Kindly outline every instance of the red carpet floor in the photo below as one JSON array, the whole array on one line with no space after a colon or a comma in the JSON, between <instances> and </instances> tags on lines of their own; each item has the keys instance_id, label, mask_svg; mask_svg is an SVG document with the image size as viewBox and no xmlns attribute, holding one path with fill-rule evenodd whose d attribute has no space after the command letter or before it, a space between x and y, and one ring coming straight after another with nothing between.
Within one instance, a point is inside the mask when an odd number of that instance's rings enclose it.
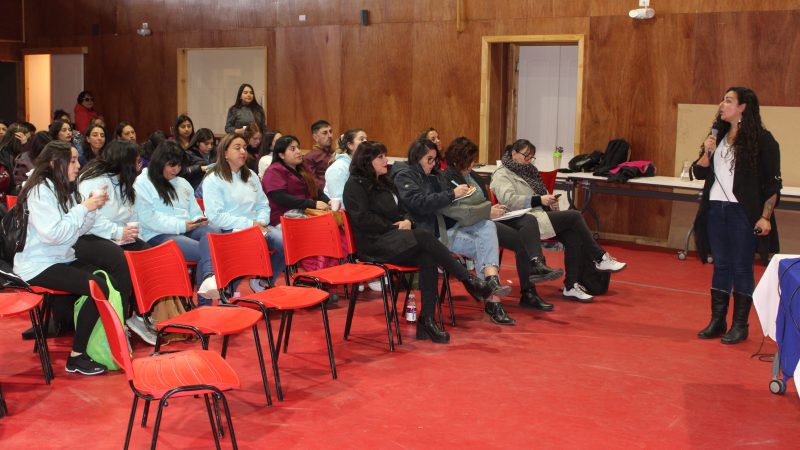
<instances>
[{"instance_id":1,"label":"red carpet floor","mask_svg":"<svg viewBox=\"0 0 800 450\"><path fill-rule=\"evenodd\" d=\"M228 394L240 447L245 448L699 448L797 448L800 402L792 382L785 396L771 395L768 389L771 364L752 357L763 341L755 312L751 313L751 338L741 345L723 346L718 340L700 341L694 334L707 323L711 267L699 263L695 257L680 263L674 253L637 247L608 245L607 249L630 266L612 278L611 292L590 305L561 300L558 281L540 285L539 292L557 306L551 314L518 309L518 289L504 302L518 326L501 328L489 322L479 305L456 288L457 327L451 328L451 345L414 341L414 326L400 323L405 343L393 353L388 352L381 302L371 293L358 305L350 340L341 339L346 308L330 311L339 380L331 380L318 310L296 315L289 353L280 357L285 400L266 408L250 334L232 340L228 359L242 377L242 390ZM63 369L71 337L54 339L51 348L57 377L49 387L43 383L38 362L28 342L22 345L18 334L29 325L23 317L0 321L0 376L10 415L0 420L0 447L7 449L36 448L121 448L132 395L123 374L89 377L66 374ZM187 398L173 401L166 410L159 441L160 448L213 448L203 400ZM148 448L154 413L147 428L134 427L132 448ZM513 255L505 253L502 278L513 278ZM547 253L550 265L561 266L562 253ZM148 349L135 341L136 356L144 356ZM767 340L762 351L772 353L776 344ZM231 446L226 436L222 448ZM219 339L211 347L219 350Z\"/></svg>"}]
</instances>

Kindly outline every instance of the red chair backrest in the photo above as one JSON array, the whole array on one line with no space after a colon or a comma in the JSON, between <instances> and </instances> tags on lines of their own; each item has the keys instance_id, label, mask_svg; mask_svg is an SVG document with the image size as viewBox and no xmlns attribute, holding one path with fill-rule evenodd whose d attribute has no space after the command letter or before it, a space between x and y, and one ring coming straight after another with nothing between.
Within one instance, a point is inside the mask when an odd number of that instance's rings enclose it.
<instances>
[{"instance_id":1,"label":"red chair backrest","mask_svg":"<svg viewBox=\"0 0 800 450\"><path fill-rule=\"evenodd\" d=\"M498 203L498 201L494 193L490 188L489 190L490 200L492 205L494 205Z\"/></svg>"},{"instance_id":2,"label":"red chair backrest","mask_svg":"<svg viewBox=\"0 0 800 450\"><path fill-rule=\"evenodd\" d=\"M100 318L107 336L112 357L117 364L123 369L129 381L132 381L134 377L132 359L129 351L128 342L121 322L113 307L107 299L101 288L93 279L89 281L90 292L99 312Z\"/></svg>"},{"instance_id":3,"label":"red chair backrest","mask_svg":"<svg viewBox=\"0 0 800 450\"><path fill-rule=\"evenodd\" d=\"M17 196L8 195L6 196L7 208L10 210L17 202Z\"/></svg>"},{"instance_id":4,"label":"red chair backrest","mask_svg":"<svg viewBox=\"0 0 800 450\"><path fill-rule=\"evenodd\" d=\"M165 297L172 296L192 298L193 292L189 279L185 259L178 245L173 241L169 241L150 249L139 251L125 251L125 255L128 265L138 306L141 313L149 312L155 302Z\"/></svg>"},{"instance_id":5,"label":"red chair backrest","mask_svg":"<svg viewBox=\"0 0 800 450\"><path fill-rule=\"evenodd\" d=\"M340 240L339 229L331 213L318 216L303 218L293 218L281 217L285 259L287 265L293 265L305 258L315 256L325 256L333 258L344 258Z\"/></svg>"},{"instance_id":6,"label":"red chair backrest","mask_svg":"<svg viewBox=\"0 0 800 450\"><path fill-rule=\"evenodd\" d=\"M343 227L345 238L345 244L347 252L351 255L356 253L357 249L349 218L349 216L346 211L341 211L343 220Z\"/></svg>"},{"instance_id":7,"label":"red chair backrest","mask_svg":"<svg viewBox=\"0 0 800 450\"><path fill-rule=\"evenodd\" d=\"M213 266L218 287L225 287L235 279L245 276L254 276L268 278L272 276L272 270L269 255L269 251L264 236L259 228L254 226L237 232L222 234L208 234L208 238Z\"/></svg>"},{"instance_id":8,"label":"red chair backrest","mask_svg":"<svg viewBox=\"0 0 800 450\"><path fill-rule=\"evenodd\" d=\"M204 204L204 200L201 198L195 197L196 201L203 212L205 211Z\"/></svg>"},{"instance_id":9,"label":"red chair backrest","mask_svg":"<svg viewBox=\"0 0 800 450\"><path fill-rule=\"evenodd\" d=\"M539 174L549 194L552 194L555 188L557 172L556 170L552 171L540 171Z\"/></svg>"}]
</instances>

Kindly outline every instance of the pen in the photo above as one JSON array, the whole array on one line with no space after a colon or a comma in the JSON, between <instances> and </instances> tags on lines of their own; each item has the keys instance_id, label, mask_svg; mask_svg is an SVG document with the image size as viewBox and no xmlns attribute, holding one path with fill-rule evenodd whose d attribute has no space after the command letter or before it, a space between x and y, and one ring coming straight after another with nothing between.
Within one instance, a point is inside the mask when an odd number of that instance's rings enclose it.
<instances>
[{"instance_id":1,"label":"pen","mask_svg":"<svg viewBox=\"0 0 800 450\"><path fill-rule=\"evenodd\" d=\"M458 183L457 183L453 180L451 180L451 182L454 186L458 187L459 186Z\"/></svg>"}]
</instances>

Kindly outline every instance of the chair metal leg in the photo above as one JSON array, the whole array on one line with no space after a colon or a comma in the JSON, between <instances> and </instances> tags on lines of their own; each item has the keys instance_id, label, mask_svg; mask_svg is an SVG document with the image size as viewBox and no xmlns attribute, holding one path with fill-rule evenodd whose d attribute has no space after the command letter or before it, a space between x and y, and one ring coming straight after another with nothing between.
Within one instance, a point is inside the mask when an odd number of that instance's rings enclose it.
<instances>
[{"instance_id":1,"label":"chair metal leg","mask_svg":"<svg viewBox=\"0 0 800 450\"><path fill-rule=\"evenodd\" d=\"M226 358L229 340L230 335L225 335L223 338L223 342L222 346L221 355L223 359Z\"/></svg>"},{"instance_id":2,"label":"chair metal leg","mask_svg":"<svg viewBox=\"0 0 800 450\"><path fill-rule=\"evenodd\" d=\"M48 292L43 295L43 300L41 309L39 311L39 322L42 326L45 334L49 329L49 322L52 311L52 303L51 296ZM35 353L39 351L39 342L35 341L34 343L33 352Z\"/></svg>"},{"instance_id":3,"label":"chair metal leg","mask_svg":"<svg viewBox=\"0 0 800 450\"><path fill-rule=\"evenodd\" d=\"M287 313L287 319L283 345L283 353L287 353L292 322L293 316L293 310L289 310Z\"/></svg>"},{"instance_id":4,"label":"chair metal leg","mask_svg":"<svg viewBox=\"0 0 800 450\"><path fill-rule=\"evenodd\" d=\"M209 395L204 393L204 398L211 428L215 443L216 449L220 450L220 445L219 436L217 435L217 431L211 407L211 403L209 399Z\"/></svg>"},{"instance_id":5,"label":"chair metal leg","mask_svg":"<svg viewBox=\"0 0 800 450\"><path fill-rule=\"evenodd\" d=\"M130 441L134 420L139 397L135 393L134 395L130 416L126 433L124 448L126 450L128 449Z\"/></svg>"},{"instance_id":6,"label":"chair metal leg","mask_svg":"<svg viewBox=\"0 0 800 450\"><path fill-rule=\"evenodd\" d=\"M450 312L451 325L456 327L456 322L452 297L451 288L449 280L449 275L446 271L443 277L443 282L439 297L442 302L444 301L444 298L447 298L449 306Z\"/></svg>"},{"instance_id":7,"label":"chair metal leg","mask_svg":"<svg viewBox=\"0 0 800 450\"><path fill-rule=\"evenodd\" d=\"M224 437L224 429L219 412L218 399L215 395L212 402L217 426L218 435L220 438Z\"/></svg>"},{"instance_id":8,"label":"chair metal leg","mask_svg":"<svg viewBox=\"0 0 800 450\"><path fill-rule=\"evenodd\" d=\"M266 327L268 339L268 343L273 370L273 375L275 380L276 390L278 401L283 401L283 397L278 366L278 359L276 355L275 343L268 310L265 307L262 311Z\"/></svg>"},{"instance_id":9,"label":"chair metal leg","mask_svg":"<svg viewBox=\"0 0 800 450\"><path fill-rule=\"evenodd\" d=\"M262 379L263 386L268 406L271 406L272 404L271 396L269 390L267 377L263 355L257 324L256 322L252 328L259 365Z\"/></svg>"},{"instance_id":10,"label":"chair metal leg","mask_svg":"<svg viewBox=\"0 0 800 450\"><path fill-rule=\"evenodd\" d=\"M334 380L337 379L337 374L335 364L334 356L332 346L331 336L326 306L321 302L320 306L325 334L330 366L331 370L332 377Z\"/></svg>"},{"instance_id":11,"label":"chair metal leg","mask_svg":"<svg viewBox=\"0 0 800 450\"><path fill-rule=\"evenodd\" d=\"M50 384L51 380L54 376L52 367L49 356L49 350L46 341L46 336L41 328L41 324L38 319L38 312L34 309L29 310L29 315L34 333L36 345L46 384Z\"/></svg>"},{"instance_id":12,"label":"chair metal leg","mask_svg":"<svg viewBox=\"0 0 800 450\"><path fill-rule=\"evenodd\" d=\"M146 427L146 424L148 416L150 404L150 400L145 399L145 401L141 423L142 428Z\"/></svg>"},{"instance_id":13,"label":"chair metal leg","mask_svg":"<svg viewBox=\"0 0 800 450\"><path fill-rule=\"evenodd\" d=\"M387 287L383 277L380 278L382 292L382 296L386 322L389 345L390 352L394 352L394 338L392 328L392 320L390 316L389 310L388 299Z\"/></svg>"},{"instance_id":14,"label":"chair metal leg","mask_svg":"<svg viewBox=\"0 0 800 450\"><path fill-rule=\"evenodd\" d=\"M283 311L281 317L281 322L279 328L278 339L275 345L275 349L276 355L275 354L276 363L279 358L281 345L282 345L283 336L287 318L288 314L288 311Z\"/></svg>"},{"instance_id":15,"label":"chair metal leg","mask_svg":"<svg viewBox=\"0 0 800 450\"><path fill-rule=\"evenodd\" d=\"M221 398L225 410L228 427L230 433L231 441L233 449L238 450L238 446L235 435L232 419L230 412L228 403L226 398L222 392L218 391L217 395Z\"/></svg>"},{"instance_id":16,"label":"chair metal leg","mask_svg":"<svg viewBox=\"0 0 800 450\"><path fill-rule=\"evenodd\" d=\"M162 416L164 406L166 405L169 396L164 396L159 402L153 433L151 444L151 450L155 450Z\"/></svg>"},{"instance_id":17,"label":"chair metal leg","mask_svg":"<svg viewBox=\"0 0 800 450\"><path fill-rule=\"evenodd\" d=\"M7 407L2 392L2 387L0 384L0 418L4 417L8 414Z\"/></svg>"},{"instance_id":18,"label":"chair metal leg","mask_svg":"<svg viewBox=\"0 0 800 450\"><path fill-rule=\"evenodd\" d=\"M357 295L357 289L353 291L352 296L347 288L345 290L345 294L348 300L348 308L345 327L344 332L344 339L347 340L349 336L353 316L354 312Z\"/></svg>"}]
</instances>

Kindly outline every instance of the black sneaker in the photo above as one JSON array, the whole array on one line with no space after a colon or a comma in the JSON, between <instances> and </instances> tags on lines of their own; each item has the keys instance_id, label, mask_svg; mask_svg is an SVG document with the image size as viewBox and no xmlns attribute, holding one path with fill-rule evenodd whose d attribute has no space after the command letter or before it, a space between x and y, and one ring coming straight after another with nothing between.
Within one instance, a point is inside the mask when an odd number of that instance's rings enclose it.
<instances>
[{"instance_id":1,"label":"black sneaker","mask_svg":"<svg viewBox=\"0 0 800 450\"><path fill-rule=\"evenodd\" d=\"M108 369L103 365L98 363L93 360L85 353L78 356L69 356L66 363L66 372L73 373L78 373L89 376L104 374Z\"/></svg>"}]
</instances>

